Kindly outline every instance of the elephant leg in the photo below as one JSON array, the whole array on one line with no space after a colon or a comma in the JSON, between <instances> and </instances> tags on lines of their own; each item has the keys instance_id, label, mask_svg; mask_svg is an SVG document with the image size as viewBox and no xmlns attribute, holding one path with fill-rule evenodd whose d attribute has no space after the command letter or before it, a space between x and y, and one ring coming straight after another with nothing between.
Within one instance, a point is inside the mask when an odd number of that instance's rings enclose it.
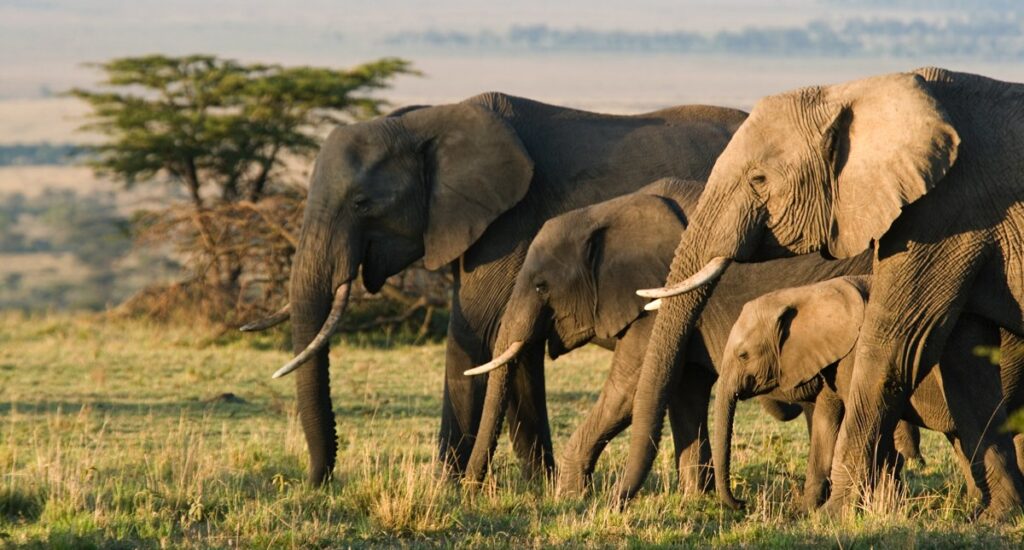
<instances>
[{"instance_id":1,"label":"elephant leg","mask_svg":"<svg viewBox=\"0 0 1024 550\"><path fill-rule=\"evenodd\" d=\"M1000 372L1006 407L1008 413L1024 409L1024 338L1018 336L1005 330L1001 330L1000 357ZM1017 462L1019 470L1024 474L1024 434L1016 433L1013 438Z\"/></svg>"},{"instance_id":2,"label":"elephant leg","mask_svg":"<svg viewBox=\"0 0 1024 550\"><path fill-rule=\"evenodd\" d=\"M542 474L547 477L553 475L555 464L546 401L546 395L544 371L544 344L530 346L521 351L513 376L507 412L509 434L513 444L513 448L527 478L532 478Z\"/></svg>"},{"instance_id":3,"label":"elephant leg","mask_svg":"<svg viewBox=\"0 0 1024 550\"><path fill-rule=\"evenodd\" d=\"M638 373L617 374L615 365L596 402L570 437L560 458L558 472L558 493L563 494L578 494L587 490L594 470L601 454L609 441L619 434L629 425L632 408L633 391ZM622 381L623 376L633 380Z\"/></svg>"},{"instance_id":4,"label":"elephant leg","mask_svg":"<svg viewBox=\"0 0 1024 550\"><path fill-rule=\"evenodd\" d=\"M469 326L462 314L457 298L453 300L446 345L445 376L439 444L439 458L446 472L453 477L461 477L465 471L474 443L481 416L486 387L486 377L466 377L463 372L486 361L484 344Z\"/></svg>"},{"instance_id":5,"label":"elephant leg","mask_svg":"<svg viewBox=\"0 0 1024 550\"><path fill-rule=\"evenodd\" d=\"M830 487L829 478L831 471L835 446L843 416L843 403L835 393L829 390L824 390L819 395L812 409L814 418L810 423L810 445L804 491L804 505L807 510L814 510L827 500Z\"/></svg>"},{"instance_id":6,"label":"elephant leg","mask_svg":"<svg viewBox=\"0 0 1024 550\"><path fill-rule=\"evenodd\" d=\"M827 508L830 513L840 512L858 496L860 489L871 489L881 456L877 451L884 434L891 434L907 406L910 392L919 378L918 367L935 365L968 295L968 290L980 265L986 241L986 236L965 232L932 242L900 241L896 236L879 243L871 294L854 356L855 360L846 406L846 412L837 443L832 475L833 490Z\"/></svg>"},{"instance_id":7,"label":"elephant leg","mask_svg":"<svg viewBox=\"0 0 1024 550\"><path fill-rule=\"evenodd\" d=\"M676 464L680 488L685 495L703 494L714 490L714 481L708 425L708 412L712 388L717 375L701 365L687 364L685 370L685 374L669 401L668 413L674 442Z\"/></svg>"},{"instance_id":8,"label":"elephant leg","mask_svg":"<svg viewBox=\"0 0 1024 550\"><path fill-rule=\"evenodd\" d=\"M453 268L455 282L448 330L441 426L439 438L439 457L446 472L455 477L463 476L472 451L480 421L486 392L486 377L466 377L463 372L489 360L495 334L488 334L488 327L495 328L503 310L497 304L504 304L510 291L500 283L510 269L518 266L506 266L483 273L484 269L477 269L472 280L464 281L465 274ZM526 472L552 471L554 463L544 390L542 353L524 348L510 392L510 408L514 409L509 419L514 449Z\"/></svg>"},{"instance_id":9,"label":"elephant leg","mask_svg":"<svg viewBox=\"0 0 1024 550\"><path fill-rule=\"evenodd\" d=\"M914 460L919 461L923 466L924 460L920 453L920 431L918 427L911 424L904 420L900 420L897 424L894 434L894 442L897 452L906 460Z\"/></svg>"},{"instance_id":10,"label":"elephant leg","mask_svg":"<svg viewBox=\"0 0 1024 550\"><path fill-rule=\"evenodd\" d=\"M809 439L813 435L813 419L815 412L815 407L814 403L807 402L809 403L801 403L801 408L802 408Z\"/></svg>"},{"instance_id":11,"label":"elephant leg","mask_svg":"<svg viewBox=\"0 0 1024 550\"><path fill-rule=\"evenodd\" d=\"M1003 400L1002 385L998 368L990 363L987 357L975 354L976 345L998 342L998 334L995 328L983 323L965 321L958 324L943 355L940 367L943 391L962 448L976 477L975 481L981 490L985 516L997 518L1021 509L1024 482L1017 464L1012 435L1000 431L1007 417Z\"/></svg>"},{"instance_id":12,"label":"elephant leg","mask_svg":"<svg viewBox=\"0 0 1024 550\"><path fill-rule=\"evenodd\" d=\"M972 467L971 461L967 458L960 440L955 435L949 434L946 436L953 448L953 455L965 479L966 490L968 499L972 500L981 501L983 497L983 492L975 481L977 479L981 480L984 484L984 475L977 475ZM988 492L987 486L984 492Z\"/></svg>"},{"instance_id":13,"label":"elephant leg","mask_svg":"<svg viewBox=\"0 0 1024 550\"><path fill-rule=\"evenodd\" d=\"M610 372L597 400L571 436L561 457L558 470L558 491L564 494L577 494L586 490L601 453L609 441L623 431L630 423L635 389L652 322L645 318L634 323L616 344Z\"/></svg>"},{"instance_id":14,"label":"elephant leg","mask_svg":"<svg viewBox=\"0 0 1024 550\"><path fill-rule=\"evenodd\" d=\"M1024 476L1024 434L1013 434L1013 440L1016 456L1018 469Z\"/></svg>"}]
</instances>

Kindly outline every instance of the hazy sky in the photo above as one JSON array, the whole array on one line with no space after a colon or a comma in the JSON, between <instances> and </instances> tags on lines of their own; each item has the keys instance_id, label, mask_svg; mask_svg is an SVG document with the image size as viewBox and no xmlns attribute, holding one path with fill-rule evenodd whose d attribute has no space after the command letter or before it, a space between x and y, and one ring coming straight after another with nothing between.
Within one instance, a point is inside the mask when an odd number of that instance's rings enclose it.
<instances>
[{"instance_id":1,"label":"hazy sky","mask_svg":"<svg viewBox=\"0 0 1024 550\"><path fill-rule=\"evenodd\" d=\"M466 0L397 1L144 0L0 0L0 99L29 98L91 82L98 76L81 63L144 53L212 53L248 60L342 66L390 54L410 58L428 76L420 79L402 79L388 95L399 101L446 101L493 89L586 106L599 105L628 111L676 102L703 101L745 106L761 95L797 85L840 80L871 73L935 64L1017 79L1022 63L1002 63L959 58L761 59L750 56L611 55L579 53L503 53L450 50L439 51L389 45L386 38L431 30L504 33L514 25L544 25L556 29L622 30L631 32L738 31L751 27L772 28L802 27L812 21L842 22L851 18L934 21L959 20L979 12L997 13L1015 4L1009 0L847 0L689 0L575 0L556 2L549 0L485 2Z\"/></svg>"}]
</instances>

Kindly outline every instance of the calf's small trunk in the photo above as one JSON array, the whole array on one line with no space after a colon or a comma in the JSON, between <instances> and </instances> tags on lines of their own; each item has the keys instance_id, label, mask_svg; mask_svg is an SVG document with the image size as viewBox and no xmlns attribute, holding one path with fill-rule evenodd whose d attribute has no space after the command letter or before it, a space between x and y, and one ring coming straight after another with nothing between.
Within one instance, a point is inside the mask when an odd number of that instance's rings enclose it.
<instances>
[{"instance_id":1,"label":"calf's small trunk","mask_svg":"<svg viewBox=\"0 0 1024 550\"><path fill-rule=\"evenodd\" d=\"M716 489L722 501L731 508L738 509L744 507L744 502L736 499L731 489L731 444L735 413L737 403L736 392L728 380L722 380L716 394L715 403L714 436L715 441L712 450L712 455L715 471Z\"/></svg>"}]
</instances>

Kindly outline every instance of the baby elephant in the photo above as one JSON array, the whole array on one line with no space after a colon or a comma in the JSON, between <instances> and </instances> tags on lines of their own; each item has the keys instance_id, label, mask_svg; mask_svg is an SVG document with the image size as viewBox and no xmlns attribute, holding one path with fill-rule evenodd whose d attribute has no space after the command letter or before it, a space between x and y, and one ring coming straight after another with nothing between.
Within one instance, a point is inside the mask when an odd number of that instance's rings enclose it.
<instances>
[{"instance_id":1,"label":"baby elephant","mask_svg":"<svg viewBox=\"0 0 1024 550\"><path fill-rule=\"evenodd\" d=\"M857 342L870 289L870 276L849 276L769 293L748 302L734 325L724 350L716 397L712 446L717 489L722 499L733 508L741 506L730 490L731 435L737 400L766 395L786 401L815 403L804 500L811 509L821 504L827 496L834 450L853 367L853 350ZM959 320L938 366L922 365L920 379L902 418L918 426L942 432L949 438L968 479L968 486L977 486L987 516L1001 516L1021 505L1022 478L1015 459L1012 438L999 430L1006 418L1000 368L974 350L979 346L1000 346L1000 330L965 312ZM892 460L891 448L886 444L879 454ZM1019 362L1019 358L1003 357L1003 364ZM1009 402L1019 401L1019 396L1007 395ZM1004 355L1014 347L1003 345ZM1009 386L1020 386L1012 381L1005 381Z\"/></svg>"}]
</instances>

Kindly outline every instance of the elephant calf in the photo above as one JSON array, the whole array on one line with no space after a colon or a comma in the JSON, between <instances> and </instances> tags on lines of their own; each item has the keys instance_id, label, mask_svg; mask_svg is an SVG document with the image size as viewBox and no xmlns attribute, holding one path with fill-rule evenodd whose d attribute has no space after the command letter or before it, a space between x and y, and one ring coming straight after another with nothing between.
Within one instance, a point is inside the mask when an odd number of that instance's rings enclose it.
<instances>
[{"instance_id":1,"label":"elephant calf","mask_svg":"<svg viewBox=\"0 0 1024 550\"><path fill-rule=\"evenodd\" d=\"M747 303L730 334L724 352L716 396L713 452L719 496L730 506L740 507L730 488L731 435L737 400L766 395L783 401L814 402L814 415L804 499L810 509L819 506L827 497L834 450L843 415L853 368L853 351L859 337L870 290L870 276L836 278L815 284L775 291ZM1010 437L999 430L1006 418L1000 369L975 351L977 346L999 346L999 329L968 313L962 315L936 369L929 366L914 391L903 420L943 433L949 438L968 479L968 485L978 488L987 515L1001 515L1020 506L1022 481ZM1003 369L1007 388L1018 388L1019 367ZM1020 354L1020 347L1004 345L1003 353ZM1003 364L1020 364L1020 357L1003 357ZM1008 404L1021 403L1020 395L1007 395Z\"/></svg>"},{"instance_id":2,"label":"elephant calf","mask_svg":"<svg viewBox=\"0 0 1024 550\"><path fill-rule=\"evenodd\" d=\"M555 358L592 340L615 348L611 371L597 401L570 438L559 459L558 484L561 492L583 491L605 445L629 425L639 371L655 316L644 313L645 300L635 295L635 289L661 283L668 272L670 260L686 224L686 213L694 208L703 187L699 182L686 182L668 178L653 183L632 194L564 214L547 222L530 246L501 323L495 349L506 351L489 364L466 373L491 372L481 425L468 470L469 480L482 480L495 447L506 400L509 368L499 368L517 356L522 347L547 340L549 355ZM702 321L699 341L690 347L686 370L670 402L669 413L676 449L676 461L684 491L702 491L711 484L707 418L712 384L716 378L714 358L719 356L732 325L744 302L767 291L851 273L866 273L871 263L868 257L828 263L818 255L781 260L757 266L738 265L731 268ZM801 409L767 399L761 403L775 418L792 419Z\"/></svg>"}]
</instances>

